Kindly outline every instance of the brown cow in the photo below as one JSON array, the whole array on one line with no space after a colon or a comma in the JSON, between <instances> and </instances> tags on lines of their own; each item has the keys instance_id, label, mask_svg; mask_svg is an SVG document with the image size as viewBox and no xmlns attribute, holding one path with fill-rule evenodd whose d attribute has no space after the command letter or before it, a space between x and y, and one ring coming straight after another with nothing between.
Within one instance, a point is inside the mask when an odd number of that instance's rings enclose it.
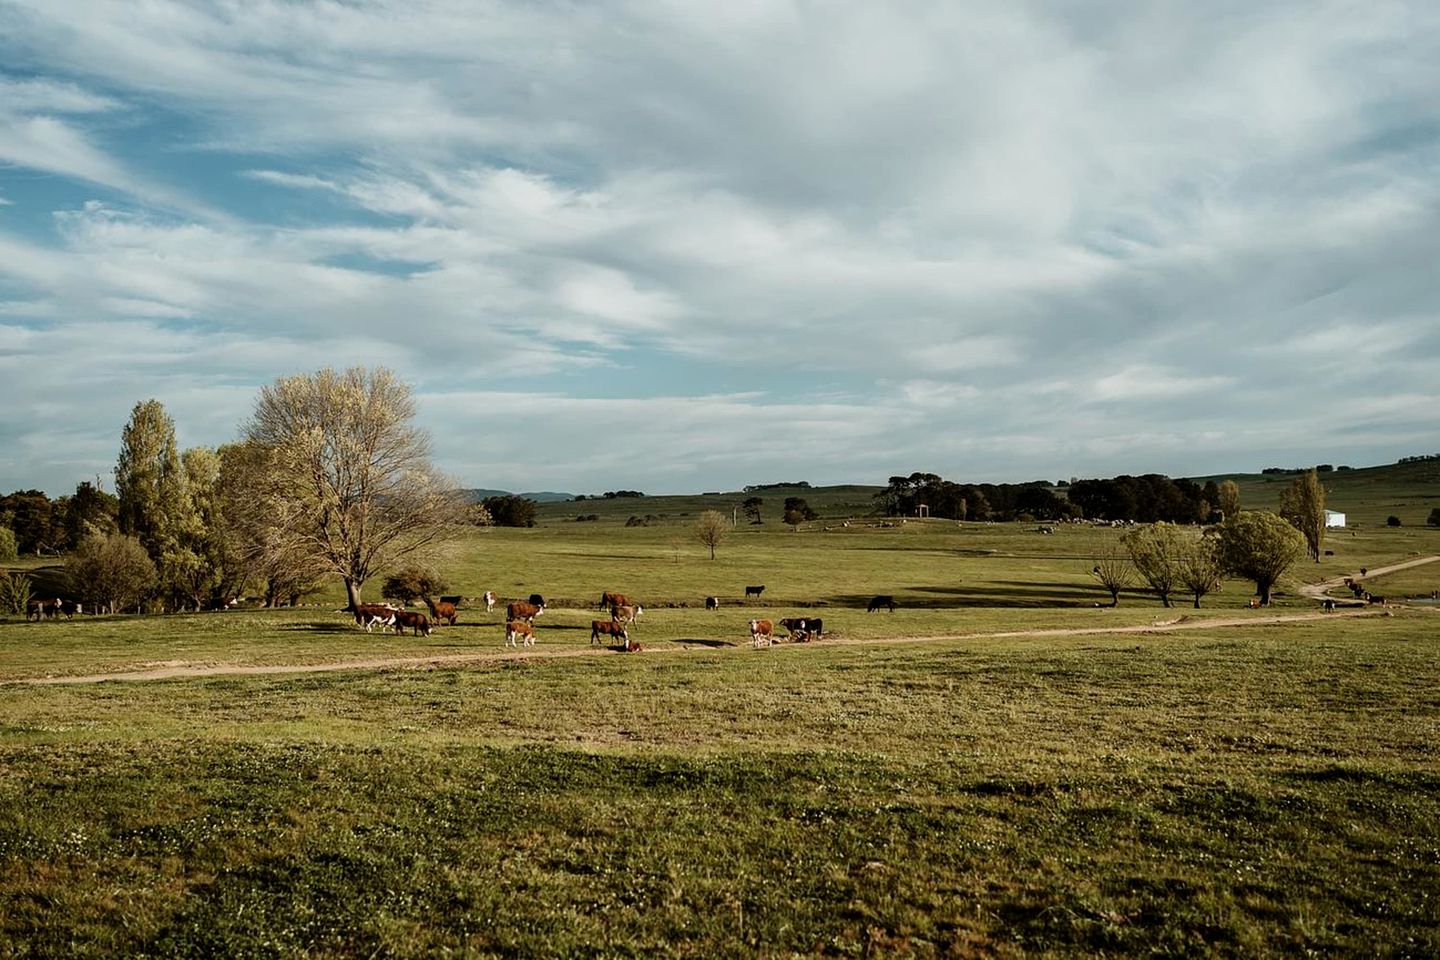
<instances>
[{"instance_id":1,"label":"brown cow","mask_svg":"<svg viewBox=\"0 0 1440 960\"><path fill-rule=\"evenodd\" d=\"M510 620L505 624L505 644L511 646L516 646L516 639L523 636L523 646L528 647L535 643L534 631L532 625L526 622Z\"/></svg>"},{"instance_id":2,"label":"brown cow","mask_svg":"<svg viewBox=\"0 0 1440 960\"><path fill-rule=\"evenodd\" d=\"M591 642L596 643L602 635L612 637L628 643L628 632L624 624L616 621L593 620Z\"/></svg>"},{"instance_id":3,"label":"brown cow","mask_svg":"<svg viewBox=\"0 0 1440 960\"><path fill-rule=\"evenodd\" d=\"M403 634L405 627L412 627L412 635L419 636L422 632L426 636L431 636L431 625L428 617L423 613L417 611L399 610L395 612L394 630L398 634Z\"/></svg>"},{"instance_id":4,"label":"brown cow","mask_svg":"<svg viewBox=\"0 0 1440 960\"><path fill-rule=\"evenodd\" d=\"M490 613L493 609L498 599L495 593L487 590L483 596L483 599L486 605L486 611Z\"/></svg>"},{"instance_id":5,"label":"brown cow","mask_svg":"<svg viewBox=\"0 0 1440 960\"><path fill-rule=\"evenodd\" d=\"M507 605L507 621L518 621L533 622L533 619L543 613L544 605L537 605L522 601L516 601Z\"/></svg>"},{"instance_id":6,"label":"brown cow","mask_svg":"<svg viewBox=\"0 0 1440 960\"><path fill-rule=\"evenodd\" d=\"M602 595L598 608L612 608L618 606L627 606L632 605L631 602L624 594L605 591Z\"/></svg>"},{"instance_id":7,"label":"brown cow","mask_svg":"<svg viewBox=\"0 0 1440 960\"><path fill-rule=\"evenodd\" d=\"M454 626L458 620L458 613L455 604L443 600L439 602L432 601L428 596L422 598L429 609L437 627L442 621Z\"/></svg>"},{"instance_id":8,"label":"brown cow","mask_svg":"<svg viewBox=\"0 0 1440 960\"><path fill-rule=\"evenodd\" d=\"M773 643L773 623L768 620L750 620L750 633L754 647L768 646Z\"/></svg>"}]
</instances>

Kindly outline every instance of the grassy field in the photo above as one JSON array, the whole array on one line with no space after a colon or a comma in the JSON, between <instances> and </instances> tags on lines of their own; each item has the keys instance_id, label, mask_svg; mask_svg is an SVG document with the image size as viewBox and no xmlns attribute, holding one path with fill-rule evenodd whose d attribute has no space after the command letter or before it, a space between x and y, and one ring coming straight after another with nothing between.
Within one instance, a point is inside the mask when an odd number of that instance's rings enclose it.
<instances>
[{"instance_id":1,"label":"grassy field","mask_svg":"<svg viewBox=\"0 0 1440 960\"><path fill-rule=\"evenodd\" d=\"M497 616L468 606L459 625L422 638L359 631L340 613L338 589L297 610L0 624L0 956L938 955L963 956L1225 955L1437 956L1440 946L1440 611L1416 604L1387 615L1270 622L1272 613L1245 610L1249 585L1229 581L1199 609L1167 609L1135 590L1111 610L1085 571L1116 530L912 521L903 527L742 525L711 562L686 533L701 498L630 528L631 502L593 522L574 523L556 504L535 529L479 531L436 558L457 593L547 594L535 651L505 652ZM1294 569L1274 614L1313 613L1298 584L1439 552L1440 535L1414 525L1391 529L1366 522L1330 540L1336 555ZM635 630L643 655L590 649L588 625L601 590L623 590L648 606ZM167 666L215 671L364 661L393 663L320 672L238 673L126 682L29 683ZM748 646L747 619L822 614L830 639L756 650ZM1426 595L1440 584L1440 562L1369 581L1376 593ZM893 614L863 611L870 594L893 593L902 606ZM743 586L764 583L762 602L742 603ZM1141 633L1036 633L1146 627ZM724 598L718 612L699 606L708 593Z\"/></svg>"}]
</instances>

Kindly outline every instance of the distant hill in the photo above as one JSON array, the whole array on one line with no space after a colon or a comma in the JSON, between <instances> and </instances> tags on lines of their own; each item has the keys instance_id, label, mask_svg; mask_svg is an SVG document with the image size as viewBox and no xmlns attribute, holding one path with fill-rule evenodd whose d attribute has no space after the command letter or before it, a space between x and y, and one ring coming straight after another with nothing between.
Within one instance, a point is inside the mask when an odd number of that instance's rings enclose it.
<instances>
[{"instance_id":1,"label":"distant hill","mask_svg":"<svg viewBox=\"0 0 1440 960\"><path fill-rule=\"evenodd\" d=\"M473 488L462 491L472 502L479 502L489 497L515 495L541 503L553 503L573 500L575 494L550 491L528 492L514 494L510 491L485 488Z\"/></svg>"}]
</instances>

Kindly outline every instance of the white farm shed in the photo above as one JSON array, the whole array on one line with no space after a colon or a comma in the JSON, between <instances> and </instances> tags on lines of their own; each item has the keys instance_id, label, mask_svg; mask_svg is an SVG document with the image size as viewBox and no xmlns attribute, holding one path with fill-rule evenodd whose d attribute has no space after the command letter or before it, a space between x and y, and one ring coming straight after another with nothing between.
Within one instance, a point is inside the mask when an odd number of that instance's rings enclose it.
<instances>
[{"instance_id":1,"label":"white farm shed","mask_svg":"<svg viewBox=\"0 0 1440 960\"><path fill-rule=\"evenodd\" d=\"M1332 527L1338 527L1342 528L1346 526L1346 516L1344 513L1326 509L1325 512L1325 525L1327 528Z\"/></svg>"}]
</instances>

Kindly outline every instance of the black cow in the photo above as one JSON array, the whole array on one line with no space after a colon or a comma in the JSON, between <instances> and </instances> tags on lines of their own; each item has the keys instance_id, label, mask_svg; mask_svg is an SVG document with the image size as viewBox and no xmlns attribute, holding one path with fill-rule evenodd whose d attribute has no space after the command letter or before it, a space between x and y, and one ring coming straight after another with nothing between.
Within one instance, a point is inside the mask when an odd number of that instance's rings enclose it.
<instances>
[{"instance_id":1,"label":"black cow","mask_svg":"<svg viewBox=\"0 0 1440 960\"><path fill-rule=\"evenodd\" d=\"M714 596L707 596L705 599L705 608L708 610L713 610L718 609L719 603L718 598Z\"/></svg>"},{"instance_id":2,"label":"black cow","mask_svg":"<svg viewBox=\"0 0 1440 960\"><path fill-rule=\"evenodd\" d=\"M766 586L762 585L745 586L745 596L747 599L752 596L758 598L763 592Z\"/></svg>"},{"instance_id":3,"label":"black cow","mask_svg":"<svg viewBox=\"0 0 1440 960\"><path fill-rule=\"evenodd\" d=\"M536 606L543 607L547 604L543 596L537 593L533 593L528 597L528 602Z\"/></svg>"},{"instance_id":4,"label":"black cow","mask_svg":"<svg viewBox=\"0 0 1440 960\"><path fill-rule=\"evenodd\" d=\"M877 595L872 598L867 607L867 612L873 612L883 607L888 608L889 612L893 612L896 605L893 596L887 595Z\"/></svg>"}]
</instances>

